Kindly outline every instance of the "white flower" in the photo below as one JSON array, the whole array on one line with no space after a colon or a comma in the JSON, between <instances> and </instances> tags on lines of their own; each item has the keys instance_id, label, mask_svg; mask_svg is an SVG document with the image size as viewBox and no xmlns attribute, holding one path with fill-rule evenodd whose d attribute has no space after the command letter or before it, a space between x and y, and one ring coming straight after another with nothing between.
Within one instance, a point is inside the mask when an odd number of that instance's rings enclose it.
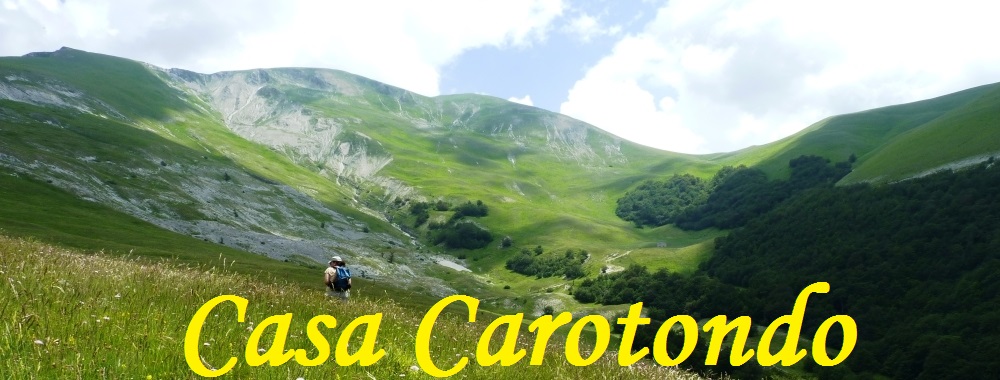
<instances>
[{"instance_id":1,"label":"white flower","mask_svg":"<svg viewBox=\"0 0 1000 380\"><path fill-rule=\"evenodd\" d=\"M414 365L410 367L410 370L413 371L418 371L421 369L418 366Z\"/></svg>"},{"instance_id":2,"label":"white flower","mask_svg":"<svg viewBox=\"0 0 1000 380\"><path fill-rule=\"evenodd\" d=\"M202 344L205 346L210 346L210 343L208 342L206 342Z\"/></svg>"},{"instance_id":3,"label":"white flower","mask_svg":"<svg viewBox=\"0 0 1000 380\"><path fill-rule=\"evenodd\" d=\"M44 345L44 342L41 340L37 339L33 341L35 342L34 343L38 345Z\"/></svg>"}]
</instances>

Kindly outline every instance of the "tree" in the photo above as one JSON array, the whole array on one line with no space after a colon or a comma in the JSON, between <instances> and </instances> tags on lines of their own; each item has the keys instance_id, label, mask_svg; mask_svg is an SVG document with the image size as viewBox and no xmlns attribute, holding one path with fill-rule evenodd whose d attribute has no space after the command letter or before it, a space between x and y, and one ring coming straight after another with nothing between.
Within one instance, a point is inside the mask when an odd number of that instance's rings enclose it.
<instances>
[{"instance_id":1,"label":"tree","mask_svg":"<svg viewBox=\"0 0 1000 380\"><path fill-rule=\"evenodd\" d=\"M435 210L438 211L445 211L449 210L450 206L448 203L442 200L438 200L435 204Z\"/></svg>"}]
</instances>

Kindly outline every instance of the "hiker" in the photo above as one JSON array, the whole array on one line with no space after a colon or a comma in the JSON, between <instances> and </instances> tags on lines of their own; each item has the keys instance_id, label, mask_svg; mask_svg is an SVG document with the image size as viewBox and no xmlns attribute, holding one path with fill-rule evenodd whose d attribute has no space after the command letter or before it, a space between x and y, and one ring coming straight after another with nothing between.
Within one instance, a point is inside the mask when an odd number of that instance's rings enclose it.
<instances>
[{"instance_id":1,"label":"hiker","mask_svg":"<svg viewBox=\"0 0 1000 380\"><path fill-rule=\"evenodd\" d=\"M326 295L333 297L338 297L344 300L349 299L349 290L351 287L351 274L345 263L340 256L333 256L329 262L329 266L324 273L324 282L328 289Z\"/></svg>"}]
</instances>

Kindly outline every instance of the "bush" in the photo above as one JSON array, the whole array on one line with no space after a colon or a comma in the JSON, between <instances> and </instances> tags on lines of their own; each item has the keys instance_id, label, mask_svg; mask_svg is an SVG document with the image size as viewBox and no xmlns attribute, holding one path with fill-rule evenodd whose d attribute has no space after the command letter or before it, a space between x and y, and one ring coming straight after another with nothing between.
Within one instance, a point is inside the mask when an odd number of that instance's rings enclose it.
<instances>
[{"instance_id":1,"label":"bush","mask_svg":"<svg viewBox=\"0 0 1000 380\"><path fill-rule=\"evenodd\" d=\"M435 204L435 210L438 211L447 211L450 209L450 205L446 202L442 200L438 200Z\"/></svg>"},{"instance_id":2,"label":"bush","mask_svg":"<svg viewBox=\"0 0 1000 380\"><path fill-rule=\"evenodd\" d=\"M416 217L414 224L414 228L418 227L426 222L429 218L429 214L428 210L430 206L427 202L419 202L411 204L409 212Z\"/></svg>"},{"instance_id":3,"label":"bush","mask_svg":"<svg viewBox=\"0 0 1000 380\"><path fill-rule=\"evenodd\" d=\"M509 236L504 236L504 237L501 242L501 248L508 248L512 246L513 242L512 238Z\"/></svg>"},{"instance_id":4,"label":"bush","mask_svg":"<svg viewBox=\"0 0 1000 380\"><path fill-rule=\"evenodd\" d=\"M465 222L463 223L455 223L440 229L434 230L431 237L433 244L439 244L443 243L449 248L479 249L487 246L493 239L492 234L488 231L471 222Z\"/></svg>"},{"instance_id":5,"label":"bush","mask_svg":"<svg viewBox=\"0 0 1000 380\"><path fill-rule=\"evenodd\" d=\"M488 215L488 208L481 200L477 200L475 204L471 202L467 202L456 207L455 208L455 213L452 217L452 219L458 219L464 216L475 217L484 217Z\"/></svg>"}]
</instances>

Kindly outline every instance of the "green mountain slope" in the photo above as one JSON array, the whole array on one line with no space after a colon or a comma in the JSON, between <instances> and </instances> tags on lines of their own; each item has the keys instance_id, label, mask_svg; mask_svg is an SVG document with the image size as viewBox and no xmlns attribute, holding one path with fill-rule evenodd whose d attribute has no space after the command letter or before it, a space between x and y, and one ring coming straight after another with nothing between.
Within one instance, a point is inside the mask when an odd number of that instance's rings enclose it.
<instances>
[{"instance_id":1,"label":"green mountain slope","mask_svg":"<svg viewBox=\"0 0 1000 380\"><path fill-rule=\"evenodd\" d=\"M637 181L678 170L710 175L719 165L694 156L664 152L630 143L584 123L539 109L480 95L454 95L429 98L343 72L317 69L272 69L204 75L172 69L173 79L220 112L220 117L236 134L284 153L300 165L357 191L364 206L402 217L391 205L396 198L409 201L442 199L453 204L469 200L482 200L492 207L490 216L480 221L498 236L511 236L516 245L587 249L601 257L617 251L653 245L659 240L655 233L636 230L613 215L614 200ZM488 249L470 253L472 267L485 271L501 267L509 253ZM417 235L423 231L406 229Z\"/></svg>"},{"instance_id":2,"label":"green mountain slope","mask_svg":"<svg viewBox=\"0 0 1000 380\"><path fill-rule=\"evenodd\" d=\"M787 176L789 160L804 154L819 155L835 161L843 161L853 154L857 157L856 170L845 178L841 183L899 180L939 166L994 152L1000 150L1000 140L994 137L1000 130L995 114L1000 107L1000 84L990 84L927 100L830 117L814 124L796 134L766 145L752 147L717 157L723 162L753 164L776 176Z\"/></svg>"},{"instance_id":3,"label":"green mountain slope","mask_svg":"<svg viewBox=\"0 0 1000 380\"><path fill-rule=\"evenodd\" d=\"M520 247L542 245L557 254L568 248L588 249L593 255L587 269L595 274L610 256L645 247L650 255L703 242L703 235L690 236L669 227L639 231L613 215L614 201L635 182L678 170L710 175L719 165L699 157L663 152L633 144L565 116L484 96L462 95L429 98L336 70L294 69L257 70L204 75L178 70L165 70L129 60L65 48L55 52L0 59L0 164L7 172L60 188L82 199L94 201L169 230L210 242L283 260L310 259L321 262L334 251L354 258L352 264L372 277L429 287L432 295L486 287L506 298L558 284L558 279L535 282L503 270L503 262ZM413 229L404 209L409 202L438 199L454 203L480 199L491 207L490 216L476 220L497 237L489 248L455 254L469 258L463 263L488 277L441 275L441 247L423 247L423 229ZM502 251L497 247L500 236L512 236L516 247ZM678 237L666 247L654 248L666 235ZM108 247L118 246L111 236L95 236L93 244L106 237ZM7 214L9 225L24 217ZM502 291L502 284L514 284L514 291Z\"/></svg>"},{"instance_id":4,"label":"green mountain slope","mask_svg":"<svg viewBox=\"0 0 1000 380\"><path fill-rule=\"evenodd\" d=\"M434 295L475 288L509 301L529 292L555 303L560 295L544 292L567 285L561 278L533 279L506 271L503 263L522 248L544 247L548 257L571 248L590 252L583 269L591 275L637 263L689 272L712 253L712 240L724 231L684 232L670 226L641 230L614 215L616 199L643 181L687 172L706 179L724 165L757 165L776 178L786 175L788 160L810 153L841 161L854 153L859 161L842 183L899 180L945 165L980 159L1000 149L996 121L999 85L988 85L924 101L827 118L786 139L729 153L690 155L666 152L631 143L587 124L559 114L482 95L423 96L338 70L291 68L201 74L177 69L166 70L130 60L65 48L55 52L0 59L0 167L181 234L278 259L323 261L333 251L355 258L353 264L372 276L407 283L422 283L428 275L448 278L430 281ZM452 205L481 199L489 208L489 216L473 219L496 237L488 247L471 251L427 245L428 224L416 225L407 207L417 202L439 200ZM472 269L474 274L441 274L444 257ZM430 222L441 222L451 216L451 211L431 211ZM513 248L498 247L502 236L513 238Z\"/></svg>"},{"instance_id":5,"label":"green mountain slope","mask_svg":"<svg viewBox=\"0 0 1000 380\"><path fill-rule=\"evenodd\" d=\"M876 152L869 154L861 165L844 179L845 183L867 180L890 181L927 174L932 171L953 167L967 166L987 159L1000 153L1000 85L990 85L973 89L977 92L986 92L980 96L958 107L887 142Z\"/></svg>"},{"instance_id":6,"label":"green mountain slope","mask_svg":"<svg viewBox=\"0 0 1000 380\"><path fill-rule=\"evenodd\" d=\"M284 260L306 257L319 263L333 251L352 256L354 264L371 276L418 279L411 269L391 265L372 251L373 247L403 247L409 239L385 222L377 213L358 208L350 198L351 191L301 167L282 154L246 140L230 132L205 104L162 79L163 72L134 61L66 49L54 53L2 59L0 66L0 164L9 171L50 183L84 199L95 201L167 229L207 241ZM438 284L436 293L449 293L448 287Z\"/></svg>"}]
</instances>

